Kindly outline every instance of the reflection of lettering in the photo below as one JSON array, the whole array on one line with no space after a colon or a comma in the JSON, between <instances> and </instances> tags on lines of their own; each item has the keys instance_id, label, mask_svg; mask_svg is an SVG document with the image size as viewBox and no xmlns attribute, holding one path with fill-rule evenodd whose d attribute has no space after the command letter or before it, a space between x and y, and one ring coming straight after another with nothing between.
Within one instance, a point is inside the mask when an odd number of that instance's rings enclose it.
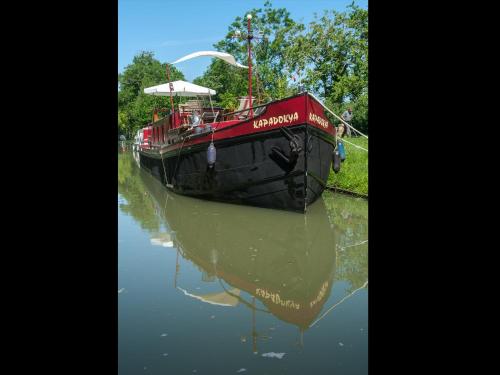
<instances>
[{"instance_id":1,"label":"reflection of lettering","mask_svg":"<svg viewBox=\"0 0 500 375\"><path fill-rule=\"evenodd\" d=\"M310 302L310 306L311 308L325 297L327 288L328 288L329 283L327 282L325 282L322 286L319 292L317 297L312 301Z\"/></svg>"},{"instance_id":2,"label":"reflection of lettering","mask_svg":"<svg viewBox=\"0 0 500 375\"><path fill-rule=\"evenodd\" d=\"M313 113L309 113L309 119L310 121L319 125L325 128L328 128L328 121Z\"/></svg>"},{"instance_id":3,"label":"reflection of lettering","mask_svg":"<svg viewBox=\"0 0 500 375\"><path fill-rule=\"evenodd\" d=\"M269 299L274 303L283 307L290 308L292 308L298 310L300 309L300 304L295 302L292 300L284 300L280 297L279 293L274 293L258 288L256 290L256 295L261 297L265 299Z\"/></svg>"},{"instance_id":4,"label":"reflection of lettering","mask_svg":"<svg viewBox=\"0 0 500 375\"><path fill-rule=\"evenodd\" d=\"M296 111L295 113L291 113L275 117L271 117L266 119L255 120L253 124L253 128L257 129L278 124L289 123L298 120L298 114Z\"/></svg>"}]
</instances>

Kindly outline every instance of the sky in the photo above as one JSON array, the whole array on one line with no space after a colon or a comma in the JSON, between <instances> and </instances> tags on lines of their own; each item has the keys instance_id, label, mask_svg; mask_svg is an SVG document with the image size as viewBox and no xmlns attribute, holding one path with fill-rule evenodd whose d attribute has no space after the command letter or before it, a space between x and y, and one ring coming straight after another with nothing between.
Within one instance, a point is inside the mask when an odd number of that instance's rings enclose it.
<instances>
[{"instance_id":1,"label":"sky","mask_svg":"<svg viewBox=\"0 0 500 375\"><path fill-rule=\"evenodd\" d=\"M141 51L152 51L160 62L171 62L190 53L203 50L214 50L213 44L223 39L227 33L228 27L237 16L244 16L246 11L255 8L262 8L266 0L118 0L118 72L122 72L124 68L132 62L134 56ZM321 15L324 9L334 9L342 12L353 0L271 0L274 8L285 8L290 12L291 18L306 25L314 19L314 13ZM185 74L186 80L191 81L196 77L201 76L211 62L211 57L201 57L175 65ZM356 0L355 4L366 9L368 0Z\"/></svg>"}]
</instances>

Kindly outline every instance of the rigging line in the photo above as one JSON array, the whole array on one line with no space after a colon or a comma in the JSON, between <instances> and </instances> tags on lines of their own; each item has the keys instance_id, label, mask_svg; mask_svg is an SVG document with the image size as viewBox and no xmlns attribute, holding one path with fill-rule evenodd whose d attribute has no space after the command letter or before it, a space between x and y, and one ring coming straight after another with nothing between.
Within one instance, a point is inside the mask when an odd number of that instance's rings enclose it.
<instances>
[{"instance_id":1,"label":"rigging line","mask_svg":"<svg viewBox=\"0 0 500 375\"><path fill-rule=\"evenodd\" d=\"M212 115L214 114L213 105L211 99L210 90L210 88L208 92L209 96L210 103L212 114ZM212 124L214 123L217 117L218 116L214 116L214 118L212 122Z\"/></svg>"},{"instance_id":2,"label":"rigging line","mask_svg":"<svg viewBox=\"0 0 500 375\"><path fill-rule=\"evenodd\" d=\"M254 69L256 80L257 96L258 104L261 104L261 90L259 76L259 72L257 68L257 53L255 53L256 63L255 61Z\"/></svg>"},{"instance_id":3,"label":"rigging line","mask_svg":"<svg viewBox=\"0 0 500 375\"><path fill-rule=\"evenodd\" d=\"M180 156L182 149L184 145L184 143L187 137L183 137L183 141L177 157L176 165L174 171L172 178L175 179L175 175L177 171L178 165L180 160Z\"/></svg>"},{"instance_id":4,"label":"rigging line","mask_svg":"<svg viewBox=\"0 0 500 375\"><path fill-rule=\"evenodd\" d=\"M365 288L368 283L368 281L366 281L361 287L355 290L348 295L343 298L338 302L332 306L319 318L308 327L310 328L320 321L323 318L335 307L342 303L343 302L348 298L352 296L353 294L362 289Z\"/></svg>"},{"instance_id":5,"label":"rigging line","mask_svg":"<svg viewBox=\"0 0 500 375\"><path fill-rule=\"evenodd\" d=\"M347 126L361 135L368 139L368 136L362 133L358 130L353 127L353 126L349 124L343 119L337 115L322 103L316 96L311 93L309 93L313 98L317 100L320 104L334 116Z\"/></svg>"},{"instance_id":6,"label":"rigging line","mask_svg":"<svg viewBox=\"0 0 500 375\"><path fill-rule=\"evenodd\" d=\"M167 207L168 197L169 197L167 193L166 196L165 203L163 208L163 212L165 212Z\"/></svg>"},{"instance_id":7,"label":"rigging line","mask_svg":"<svg viewBox=\"0 0 500 375\"><path fill-rule=\"evenodd\" d=\"M261 97L264 95L261 95L261 90L263 93L263 88L261 87L261 83L259 79L259 73L257 61L257 54L259 49L261 49L261 44L256 44L254 47L254 53L255 59L254 70L256 79L256 83L257 95L258 104L262 104Z\"/></svg>"}]
</instances>

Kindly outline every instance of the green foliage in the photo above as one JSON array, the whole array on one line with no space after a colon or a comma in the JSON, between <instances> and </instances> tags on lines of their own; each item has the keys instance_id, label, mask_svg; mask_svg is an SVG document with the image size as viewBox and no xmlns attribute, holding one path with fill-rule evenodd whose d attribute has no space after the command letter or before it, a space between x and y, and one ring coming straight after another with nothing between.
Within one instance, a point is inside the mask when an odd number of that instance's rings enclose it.
<instances>
[{"instance_id":1,"label":"green foliage","mask_svg":"<svg viewBox=\"0 0 500 375\"><path fill-rule=\"evenodd\" d=\"M220 99L220 105L227 110L232 111L236 111L238 107L238 97L237 97L230 92L226 92L219 95Z\"/></svg>"},{"instance_id":2,"label":"green foliage","mask_svg":"<svg viewBox=\"0 0 500 375\"><path fill-rule=\"evenodd\" d=\"M368 279L368 243L364 243L357 246L353 246L337 253L338 255L337 260L338 264L337 265L335 279L348 281L350 285L345 292L350 293L363 286ZM364 238L359 234L360 226L353 227L351 233L356 233L356 237L360 243L366 239L367 239L367 234Z\"/></svg>"},{"instance_id":3,"label":"green foliage","mask_svg":"<svg viewBox=\"0 0 500 375\"><path fill-rule=\"evenodd\" d=\"M214 45L215 49L233 54L241 64L248 65L246 32L247 28L247 14L252 14L252 31L261 38L253 39L253 95L265 102L286 97L296 93L299 82L322 99L338 116L348 107L352 107L354 116L351 124L364 133L368 132L368 11L352 3L344 12L325 10L323 14L314 18L307 26L292 19L286 8L273 8L271 1L265 1L263 8L254 8L235 18L224 39ZM154 58L152 52L141 52L119 77L119 131L129 138L135 131L149 123L153 106L170 107L168 97L158 98L144 95L142 88L167 82L165 70L166 66ZM248 70L232 66L221 60L214 59L202 76L192 82L216 90L217 94L213 99L215 103L229 110L237 108L237 98L247 95ZM172 80L184 79L182 74L171 66ZM234 38L237 29L244 38ZM337 125L339 120L332 119ZM298 81L291 79L297 77Z\"/></svg>"},{"instance_id":4,"label":"green foliage","mask_svg":"<svg viewBox=\"0 0 500 375\"><path fill-rule=\"evenodd\" d=\"M142 228L150 232L155 232L159 231L161 224L159 217L154 214L155 210L155 202L148 193L147 189L143 182L139 176L140 171L135 162L130 152L118 154L118 193L127 201L120 204L121 211L133 217L140 224Z\"/></svg>"},{"instance_id":5,"label":"green foliage","mask_svg":"<svg viewBox=\"0 0 500 375\"><path fill-rule=\"evenodd\" d=\"M336 250L337 264L336 268L335 279L349 282L348 293L352 292L356 289L364 285L368 278L368 232L368 204L365 198L355 198L342 194L325 191L323 197L331 224L336 236Z\"/></svg>"},{"instance_id":6,"label":"green foliage","mask_svg":"<svg viewBox=\"0 0 500 375\"><path fill-rule=\"evenodd\" d=\"M193 83L216 90L217 94L213 97L214 101L226 108L230 108L232 104L236 101L235 107L239 106L237 100L238 96L245 96L247 92L248 71L245 69L238 68L228 64L224 61L219 59L214 59L203 76L197 78L193 80Z\"/></svg>"},{"instance_id":7,"label":"green foliage","mask_svg":"<svg viewBox=\"0 0 500 375\"><path fill-rule=\"evenodd\" d=\"M127 133L127 129L128 117L126 112L118 110L118 126L119 134L125 134Z\"/></svg>"},{"instance_id":8,"label":"green foliage","mask_svg":"<svg viewBox=\"0 0 500 375\"><path fill-rule=\"evenodd\" d=\"M118 75L119 86L118 99L118 125L120 133L125 134L128 139L132 139L137 130L145 126L152 118L152 112L155 107L170 108L169 97L157 97L144 94L144 88L168 82L166 71L166 64L162 63L155 59L153 52L142 52L134 57L133 62L124 69L123 73ZM184 75L174 67L170 65L171 77L171 81L180 80L184 80ZM179 97L174 100L179 103Z\"/></svg>"},{"instance_id":9,"label":"green foliage","mask_svg":"<svg viewBox=\"0 0 500 375\"><path fill-rule=\"evenodd\" d=\"M357 148L345 142L344 143L344 147L346 151L346 160L341 165L340 171L336 174L332 171L327 182L329 186L337 187L343 189L361 194L368 195L368 152ZM349 137L346 140L368 150L368 140L363 137Z\"/></svg>"},{"instance_id":10,"label":"green foliage","mask_svg":"<svg viewBox=\"0 0 500 375\"><path fill-rule=\"evenodd\" d=\"M335 102L330 98L325 99L325 105L329 108L335 113L340 116L343 112L349 108L352 108L354 116L350 124L357 129L365 134L368 134L368 96L367 92L363 92L355 101L349 101L341 103ZM326 113L327 116L337 127L340 121L329 113Z\"/></svg>"},{"instance_id":11,"label":"green foliage","mask_svg":"<svg viewBox=\"0 0 500 375\"><path fill-rule=\"evenodd\" d=\"M246 38L235 38L234 35L238 29L244 37L247 33L247 14L252 14L252 29L254 36L259 33L259 39L253 39L253 63L253 96L260 97L263 102L272 99L279 99L289 95L293 92L289 83L291 76L288 63L283 57L287 48L292 45L294 37L305 27L301 24L297 23L290 18L290 13L284 8L274 9L270 1L266 1L263 9L252 9L237 17L229 27L225 39L213 45L218 50L228 52L244 65L248 65L247 42ZM241 80L238 85L238 90L232 91L233 95L239 96L247 94L247 71L235 67L240 72ZM215 67L213 63L207 70L203 76L214 77L212 71ZM227 70L227 64L225 64L223 69Z\"/></svg>"},{"instance_id":12,"label":"green foliage","mask_svg":"<svg viewBox=\"0 0 500 375\"><path fill-rule=\"evenodd\" d=\"M316 93L324 99L327 105L340 115L349 106L354 109L353 126L366 132L368 128L367 120L368 102L367 86L368 82L368 11L358 7L352 3L346 12L326 11L320 18L316 15L314 20L309 25L307 32L297 37L292 45L287 51L286 57L291 63L293 68L300 72L303 84L310 90Z\"/></svg>"},{"instance_id":13,"label":"green foliage","mask_svg":"<svg viewBox=\"0 0 500 375\"><path fill-rule=\"evenodd\" d=\"M253 94L265 102L274 99L284 98L297 92L298 82L292 81L291 77L297 77L305 88L322 98L328 106L340 115L347 107L352 107L354 115L352 125L364 132L368 132L368 11L352 4L343 12L325 10L322 16L317 17L307 26L293 20L285 8L274 9L270 1L266 1L263 9L252 9L237 17L229 27L226 37L213 46L218 50L233 54L240 63L247 65L247 39L234 37L238 29L244 37L247 27L246 14L252 14L252 29L262 35L262 39L253 39ZM213 88L218 91L217 100L226 108L230 108L232 99L247 94L247 71L233 67L220 60L215 60L201 77L196 79L195 83Z\"/></svg>"}]
</instances>

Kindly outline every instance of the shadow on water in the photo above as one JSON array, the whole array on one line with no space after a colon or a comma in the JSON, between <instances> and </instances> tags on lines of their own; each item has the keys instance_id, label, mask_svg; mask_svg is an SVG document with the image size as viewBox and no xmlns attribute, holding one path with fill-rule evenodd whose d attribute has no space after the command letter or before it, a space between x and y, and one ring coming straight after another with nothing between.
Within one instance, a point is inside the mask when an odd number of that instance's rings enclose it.
<instances>
[{"instance_id":1,"label":"shadow on water","mask_svg":"<svg viewBox=\"0 0 500 375\"><path fill-rule=\"evenodd\" d=\"M334 283L341 280L350 283L346 293L351 293L366 285L368 275L367 266L367 203L363 200L331 193L327 193L310 207L307 214L219 203L181 196L170 192L148 173L139 169L131 153L119 154L119 193L127 201L119 203L121 211L133 217L151 236L151 244L175 248L177 252L174 286L188 296L208 303L229 306L240 303L252 310L255 324L255 311L272 314L283 321L297 326L302 334L317 319L330 295ZM184 289L176 283L180 267L179 256L194 263L201 271L204 280L220 283L220 292L202 295ZM242 297L241 291L247 292L250 297ZM254 352L256 334L254 329Z\"/></svg>"}]
</instances>

